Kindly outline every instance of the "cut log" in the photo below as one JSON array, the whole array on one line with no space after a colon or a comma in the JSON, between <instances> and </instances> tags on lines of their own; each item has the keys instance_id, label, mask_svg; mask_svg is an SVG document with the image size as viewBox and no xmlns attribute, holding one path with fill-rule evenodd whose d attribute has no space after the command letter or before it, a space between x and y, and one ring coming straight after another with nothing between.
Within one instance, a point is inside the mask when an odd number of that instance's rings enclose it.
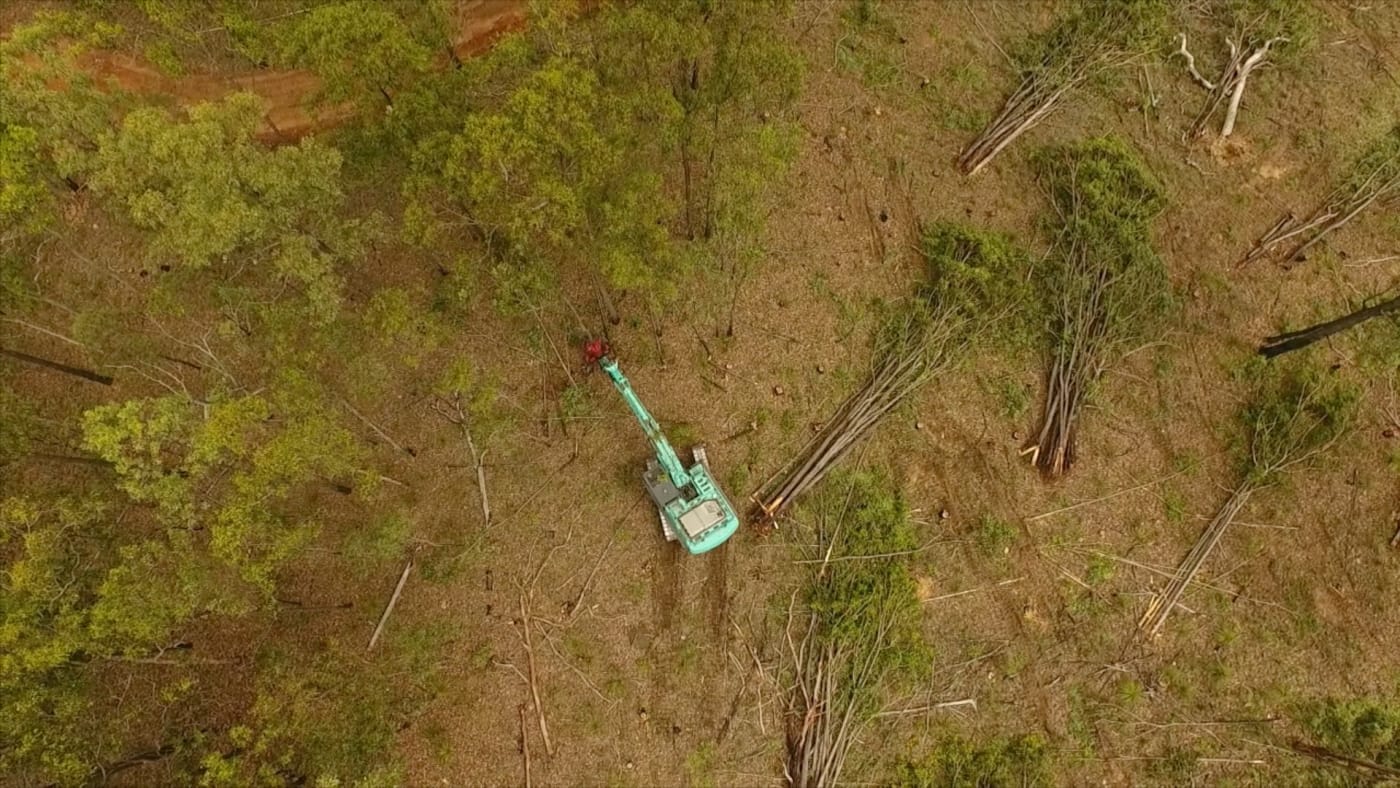
<instances>
[{"instance_id":1,"label":"cut log","mask_svg":"<svg viewBox=\"0 0 1400 788\"><path fill-rule=\"evenodd\" d=\"M1306 347L1323 339L1350 329L1372 319L1400 310L1400 296L1395 296L1385 301L1355 311L1337 318L1302 329L1273 336L1266 338L1258 349L1258 353L1267 358L1271 358Z\"/></svg>"},{"instance_id":2,"label":"cut log","mask_svg":"<svg viewBox=\"0 0 1400 788\"><path fill-rule=\"evenodd\" d=\"M94 371L57 362L10 349L0 348L0 354L17 360L107 386L113 385L114 381L112 377L98 373Z\"/></svg>"}]
</instances>

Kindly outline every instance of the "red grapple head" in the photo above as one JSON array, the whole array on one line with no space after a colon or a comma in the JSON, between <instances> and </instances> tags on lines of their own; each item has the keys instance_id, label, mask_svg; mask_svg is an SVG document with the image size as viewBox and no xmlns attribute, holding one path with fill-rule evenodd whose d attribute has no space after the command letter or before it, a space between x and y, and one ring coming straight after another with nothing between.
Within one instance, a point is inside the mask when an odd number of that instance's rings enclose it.
<instances>
[{"instance_id":1,"label":"red grapple head","mask_svg":"<svg viewBox=\"0 0 1400 788\"><path fill-rule=\"evenodd\" d=\"M586 365L591 365L595 364L610 353L610 347L606 340L601 338L595 338L585 342L583 346L583 354Z\"/></svg>"}]
</instances>

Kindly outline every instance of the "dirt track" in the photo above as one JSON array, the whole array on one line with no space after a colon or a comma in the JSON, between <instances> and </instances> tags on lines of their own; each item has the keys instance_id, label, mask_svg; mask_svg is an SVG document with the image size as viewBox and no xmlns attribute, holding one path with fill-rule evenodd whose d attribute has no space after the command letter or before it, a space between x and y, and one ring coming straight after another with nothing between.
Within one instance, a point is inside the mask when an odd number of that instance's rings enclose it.
<instances>
[{"instance_id":1,"label":"dirt track","mask_svg":"<svg viewBox=\"0 0 1400 788\"><path fill-rule=\"evenodd\" d=\"M233 92L250 91L267 100L268 108L259 137L270 142L291 142L317 130L335 126L354 115L361 108L349 103L316 106L315 101L322 85L320 78L306 70L256 71L237 74L196 74L179 77L168 76L147 60L127 54L99 51L84 56L83 65L96 78L128 92L171 97L181 107L218 99ZM527 12L525 0L458 0L457 23L451 51L460 60L486 52L501 36L524 27ZM435 66L446 69L451 61L444 56Z\"/></svg>"}]
</instances>

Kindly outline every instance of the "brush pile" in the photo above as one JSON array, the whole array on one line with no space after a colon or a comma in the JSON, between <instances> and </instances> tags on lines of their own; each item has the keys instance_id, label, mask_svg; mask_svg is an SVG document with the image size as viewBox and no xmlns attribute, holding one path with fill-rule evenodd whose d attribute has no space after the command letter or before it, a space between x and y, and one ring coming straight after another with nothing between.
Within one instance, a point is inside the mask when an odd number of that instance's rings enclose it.
<instances>
[{"instance_id":1,"label":"brush pile","mask_svg":"<svg viewBox=\"0 0 1400 788\"><path fill-rule=\"evenodd\" d=\"M1255 492L1279 483L1290 469L1311 461L1330 448L1349 428L1357 396L1356 390L1333 375L1308 367L1283 367L1268 364L1261 369L1251 399L1240 415L1247 449L1241 463L1240 479L1174 574L1166 588L1154 598L1139 622L1140 629L1149 636L1157 635L1232 522Z\"/></svg>"},{"instance_id":2,"label":"brush pile","mask_svg":"<svg viewBox=\"0 0 1400 788\"><path fill-rule=\"evenodd\" d=\"M960 154L957 166L967 175L975 174L1018 137L1050 115L1067 95L1119 67L1147 55L1160 35L1168 6L1164 0L1081 0L1068 15L1060 19L1047 31L1031 39L1018 60L1021 78L1018 87L1005 101L1000 112Z\"/></svg>"},{"instance_id":3,"label":"brush pile","mask_svg":"<svg viewBox=\"0 0 1400 788\"><path fill-rule=\"evenodd\" d=\"M1074 461L1077 414L1105 369L1116 362L1159 323L1170 306L1170 290L1165 268L1150 243L1150 221L1166 207L1162 186L1125 144L1111 137L1045 149L1036 158L1037 172L1056 212L1052 226L1056 235L1042 284L1047 300L1051 356L1041 428L1034 443L1024 450L1048 477L1062 475Z\"/></svg>"},{"instance_id":4,"label":"brush pile","mask_svg":"<svg viewBox=\"0 0 1400 788\"><path fill-rule=\"evenodd\" d=\"M794 678L786 710L787 780L799 788L822 788L839 784L851 746L880 711L882 701L892 688L926 672L932 656L919 629L920 612L914 582L907 566L907 554L915 550L916 542L906 503L882 476L858 472L828 486L813 508L817 562L805 593L805 615L796 612L789 617L786 635Z\"/></svg>"},{"instance_id":5,"label":"brush pile","mask_svg":"<svg viewBox=\"0 0 1400 788\"><path fill-rule=\"evenodd\" d=\"M967 349L1007 317L1015 306L1026 302L1026 256L1005 237L953 224L941 222L924 230L921 244L930 269L930 281L919 294L887 312L875 339L874 363L866 383L842 404L835 414L795 458L760 490L752 520L769 526L790 505L834 468L883 418L936 373L963 357Z\"/></svg>"},{"instance_id":6,"label":"brush pile","mask_svg":"<svg viewBox=\"0 0 1400 788\"><path fill-rule=\"evenodd\" d=\"M1374 205L1384 204L1400 192L1400 126L1396 126L1384 137L1368 147L1351 168L1345 180L1331 192L1309 216L1301 220L1290 213L1279 220L1252 248L1243 259L1245 263L1264 257L1277 255L1285 263L1302 261L1309 250L1326 237Z\"/></svg>"}]
</instances>

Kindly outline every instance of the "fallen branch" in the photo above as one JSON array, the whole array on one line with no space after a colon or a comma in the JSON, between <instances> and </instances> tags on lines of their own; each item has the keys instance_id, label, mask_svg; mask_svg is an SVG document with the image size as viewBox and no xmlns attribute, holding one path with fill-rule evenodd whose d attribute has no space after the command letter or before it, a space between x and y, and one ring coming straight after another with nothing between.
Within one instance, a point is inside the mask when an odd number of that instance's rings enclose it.
<instances>
[{"instance_id":1,"label":"fallen branch","mask_svg":"<svg viewBox=\"0 0 1400 788\"><path fill-rule=\"evenodd\" d=\"M90 772L84 784L89 785L106 785L111 783L113 778L123 772L151 763L156 763L168 757L188 743L186 742L163 744L156 748L107 765L99 765Z\"/></svg>"},{"instance_id":2,"label":"fallen branch","mask_svg":"<svg viewBox=\"0 0 1400 788\"><path fill-rule=\"evenodd\" d=\"M15 324L32 330L50 337L78 347L86 349L86 345L72 338L60 333L26 321L21 319L13 318L3 318L3 322Z\"/></svg>"},{"instance_id":3,"label":"fallen branch","mask_svg":"<svg viewBox=\"0 0 1400 788\"><path fill-rule=\"evenodd\" d=\"M735 432L721 439L720 443L728 443L758 431L758 422L752 421L742 429Z\"/></svg>"},{"instance_id":4,"label":"fallen branch","mask_svg":"<svg viewBox=\"0 0 1400 788\"><path fill-rule=\"evenodd\" d=\"M1041 284L1049 320L1050 361L1039 431L1024 451L1047 478L1059 477L1069 470L1076 457L1078 417L1093 387L1107 369L1127 357L1130 350L1160 319L1168 307L1170 286L1165 267L1152 246L1151 221L1166 207L1163 186L1125 143L1109 136L1049 149L1038 158L1039 174L1058 217L1051 265Z\"/></svg>"},{"instance_id":5,"label":"fallen branch","mask_svg":"<svg viewBox=\"0 0 1400 788\"><path fill-rule=\"evenodd\" d=\"M1221 764L1246 765L1264 765L1268 762L1263 759L1210 757L1198 756L1195 763L1206 764L1210 764L1214 763Z\"/></svg>"},{"instance_id":6,"label":"fallen branch","mask_svg":"<svg viewBox=\"0 0 1400 788\"><path fill-rule=\"evenodd\" d=\"M563 541L555 544L547 551L530 577L529 583L523 585L517 582L519 590L519 635L527 658L527 674L520 674L519 670L515 669L528 686L537 718L538 726L548 755L553 756L555 752L551 738L539 688L539 676L532 632L535 619L530 606L538 582L546 567L556 552L569 544L572 538L573 526L571 526Z\"/></svg>"},{"instance_id":7,"label":"fallen branch","mask_svg":"<svg viewBox=\"0 0 1400 788\"><path fill-rule=\"evenodd\" d=\"M889 717L896 717L926 713L931 711L964 707L971 707L974 712L978 710L977 702L973 697L959 700L935 703L913 708L884 711L874 714L876 718Z\"/></svg>"},{"instance_id":8,"label":"fallen branch","mask_svg":"<svg viewBox=\"0 0 1400 788\"><path fill-rule=\"evenodd\" d=\"M1207 90L1214 90L1216 86L1214 83L1207 79L1197 70L1193 54L1188 50L1186 44L1187 40L1185 32L1178 33L1179 45L1179 49L1174 54L1183 56L1186 62L1186 67L1191 77L1199 84Z\"/></svg>"},{"instance_id":9,"label":"fallen branch","mask_svg":"<svg viewBox=\"0 0 1400 788\"><path fill-rule=\"evenodd\" d=\"M1191 585L1205 561L1217 545L1234 518L1247 502L1253 490L1247 484L1235 489L1188 553L1165 590L1155 597L1139 621L1139 628L1144 630L1149 636L1156 636L1165 624L1172 611L1177 607L1187 587Z\"/></svg>"},{"instance_id":10,"label":"fallen branch","mask_svg":"<svg viewBox=\"0 0 1400 788\"><path fill-rule=\"evenodd\" d=\"M1374 762L1342 754L1319 746L1306 743L1296 739L1289 742L1289 746L1294 752L1314 759L1324 763L1358 773L1369 779L1383 778L1390 779L1400 778L1400 770Z\"/></svg>"},{"instance_id":11,"label":"fallen branch","mask_svg":"<svg viewBox=\"0 0 1400 788\"><path fill-rule=\"evenodd\" d=\"M446 412L439 404L440 400L434 402L433 407L438 413L461 429L471 456L477 482L484 526L490 527L492 523L492 516L487 487L487 482L484 463L486 450L478 451L471 431L469 418L461 403L461 394L453 396L451 403L455 413Z\"/></svg>"},{"instance_id":12,"label":"fallen branch","mask_svg":"<svg viewBox=\"0 0 1400 788\"><path fill-rule=\"evenodd\" d=\"M1286 471L1326 451L1349 430L1357 394L1352 388L1330 374L1306 367L1286 370L1272 365L1266 368L1240 418L1249 436L1241 479L1177 568L1166 588L1155 597L1137 624L1148 637L1158 635L1171 614L1226 531L1254 492L1277 483Z\"/></svg>"},{"instance_id":13,"label":"fallen branch","mask_svg":"<svg viewBox=\"0 0 1400 788\"><path fill-rule=\"evenodd\" d=\"M560 650L555 638L551 635L548 626L562 626L549 620L536 616L534 622L540 635L544 637L544 641L560 662L572 671L601 701L609 706L614 706L620 703L618 699L609 697L588 675L570 661L568 657Z\"/></svg>"},{"instance_id":14,"label":"fallen branch","mask_svg":"<svg viewBox=\"0 0 1400 788\"><path fill-rule=\"evenodd\" d=\"M840 785L848 754L881 709L890 678L909 670L910 665L894 654L922 640L912 582L906 561L895 557L872 562L828 564L810 571L806 596L809 601L800 642L792 636L797 592L791 598L784 633L791 658L791 683L787 683L785 775L793 788L825 788ZM848 489L817 496L816 553L837 554L898 552L892 548L912 541L912 526L902 505L887 505L877 479L854 476ZM846 527L848 518L859 526Z\"/></svg>"},{"instance_id":15,"label":"fallen branch","mask_svg":"<svg viewBox=\"0 0 1400 788\"><path fill-rule=\"evenodd\" d=\"M876 332L870 376L861 388L851 394L794 459L766 482L755 496L751 520L770 527L782 512L816 484L873 431L877 423L936 374L995 332L997 322L1029 299L1025 278L1028 258L1010 239L1000 235L949 222L921 228L921 245L930 273L930 283L886 318Z\"/></svg>"},{"instance_id":16,"label":"fallen branch","mask_svg":"<svg viewBox=\"0 0 1400 788\"><path fill-rule=\"evenodd\" d=\"M372 650L375 646L388 620L395 608L399 600L414 564L413 559L408 559L392 594L367 645L367 651Z\"/></svg>"},{"instance_id":17,"label":"fallen branch","mask_svg":"<svg viewBox=\"0 0 1400 788\"><path fill-rule=\"evenodd\" d=\"M764 665L759 653L759 648L763 648L766 654L768 640L765 629L765 635L758 647L754 646L738 623L731 618L731 623L753 664L753 673L757 674L758 679L755 683L756 713L760 735L767 736L765 708L767 704L764 699L763 688L765 684L773 686L776 692L781 692L781 687Z\"/></svg>"},{"instance_id":18,"label":"fallen branch","mask_svg":"<svg viewBox=\"0 0 1400 788\"><path fill-rule=\"evenodd\" d=\"M1067 83L1054 89L1045 89L1032 82L1025 83L1006 101L997 117L993 119L979 136L971 141L959 155L958 166L965 175L975 175L1021 135L1037 125L1054 111L1065 94L1089 79L1090 73L1080 72L1072 75Z\"/></svg>"},{"instance_id":19,"label":"fallen branch","mask_svg":"<svg viewBox=\"0 0 1400 788\"><path fill-rule=\"evenodd\" d=\"M1120 496L1158 485L1182 474L1182 470L1173 473L1096 498L1065 506L1027 518L1027 522L1033 522L1067 512L1116 498Z\"/></svg>"},{"instance_id":20,"label":"fallen branch","mask_svg":"<svg viewBox=\"0 0 1400 788\"><path fill-rule=\"evenodd\" d=\"M478 453L470 431L464 423L462 428L474 463L480 498L480 502L483 518L483 525L487 527L491 526L491 511L487 489L486 477L484 467L485 451Z\"/></svg>"},{"instance_id":21,"label":"fallen branch","mask_svg":"<svg viewBox=\"0 0 1400 788\"><path fill-rule=\"evenodd\" d=\"M532 635L532 617L527 600L527 592L521 591L519 599L519 608L521 617L520 628L520 635L527 656L528 683L537 717L538 725L548 755L555 755L548 728L546 717L539 690L538 675Z\"/></svg>"},{"instance_id":22,"label":"fallen branch","mask_svg":"<svg viewBox=\"0 0 1400 788\"><path fill-rule=\"evenodd\" d=\"M743 699L748 693L749 678L753 673L753 667L749 666L743 674L741 686L732 699L714 740L716 745L721 745L728 736ZM730 655L732 660L732 652Z\"/></svg>"},{"instance_id":23,"label":"fallen branch","mask_svg":"<svg viewBox=\"0 0 1400 788\"><path fill-rule=\"evenodd\" d=\"M929 603L963 596L1019 583L1025 580L1025 576L1018 577L1001 581L990 585L974 588L933 597L924 602Z\"/></svg>"},{"instance_id":24,"label":"fallen branch","mask_svg":"<svg viewBox=\"0 0 1400 788\"><path fill-rule=\"evenodd\" d=\"M532 788L532 777L531 762L526 725L526 713L525 709L526 703L518 704L519 722L519 733L520 749L523 759L524 781L525 788Z\"/></svg>"},{"instance_id":25,"label":"fallen branch","mask_svg":"<svg viewBox=\"0 0 1400 788\"><path fill-rule=\"evenodd\" d=\"M1266 607L1270 607L1283 613L1296 616L1294 612L1285 606L1269 600L1256 599L1245 595L1237 589L1232 589L1199 579L1192 581L1195 587L1212 591L1232 601L1241 601ZM1162 577L1169 580L1175 576L1173 571L1135 561L1119 556L1098 551L1088 551L1074 550L1078 553L1101 558L1145 571L1155 576ZM1178 608L1194 614L1195 611L1178 602ZM1157 597L1154 592L1142 592L1134 595Z\"/></svg>"},{"instance_id":26,"label":"fallen branch","mask_svg":"<svg viewBox=\"0 0 1400 788\"><path fill-rule=\"evenodd\" d=\"M406 454L411 457L416 456L416 453L405 448L392 438L376 424L368 419L345 398L341 397L340 399L343 405L360 421L399 452Z\"/></svg>"},{"instance_id":27,"label":"fallen branch","mask_svg":"<svg viewBox=\"0 0 1400 788\"><path fill-rule=\"evenodd\" d=\"M613 543L615 537L611 536L600 552L590 572L572 603L570 607L567 623L571 623L578 615L583 606L583 601L602 563ZM629 515L635 506L628 509Z\"/></svg>"},{"instance_id":28,"label":"fallen branch","mask_svg":"<svg viewBox=\"0 0 1400 788\"><path fill-rule=\"evenodd\" d=\"M1148 3L1128 4L1109 3L1086 3L1060 20L1036 40L1032 57L1021 62L1021 82L1003 104L999 113L959 154L958 165L963 174L974 175L1021 135L1037 125L1057 109L1065 97L1108 71L1136 60L1152 47L1151 42L1165 6Z\"/></svg>"},{"instance_id":29,"label":"fallen branch","mask_svg":"<svg viewBox=\"0 0 1400 788\"><path fill-rule=\"evenodd\" d=\"M822 558L804 559L795 559L791 562L796 565L811 564L820 564L824 565L848 561L871 560L907 556L921 553L945 541L940 539L933 539L916 548L906 550L873 554L845 555L833 557L829 555Z\"/></svg>"},{"instance_id":30,"label":"fallen branch","mask_svg":"<svg viewBox=\"0 0 1400 788\"><path fill-rule=\"evenodd\" d=\"M497 521L498 526L506 522L510 522L526 511L538 496L547 489L549 489L556 476L575 462L579 456L578 443L576 439L568 457L552 469L540 480L540 484L516 506L509 512Z\"/></svg>"},{"instance_id":31,"label":"fallen branch","mask_svg":"<svg viewBox=\"0 0 1400 788\"><path fill-rule=\"evenodd\" d=\"M930 375L948 361L948 350L957 340L957 323L948 316L934 314L924 302L914 301L908 314L892 323L883 346L877 349L878 358L869 380L843 403L837 412L800 452L795 460L766 483L750 519L770 526L778 516L800 496L817 483L869 434L880 420L926 381Z\"/></svg>"}]
</instances>

